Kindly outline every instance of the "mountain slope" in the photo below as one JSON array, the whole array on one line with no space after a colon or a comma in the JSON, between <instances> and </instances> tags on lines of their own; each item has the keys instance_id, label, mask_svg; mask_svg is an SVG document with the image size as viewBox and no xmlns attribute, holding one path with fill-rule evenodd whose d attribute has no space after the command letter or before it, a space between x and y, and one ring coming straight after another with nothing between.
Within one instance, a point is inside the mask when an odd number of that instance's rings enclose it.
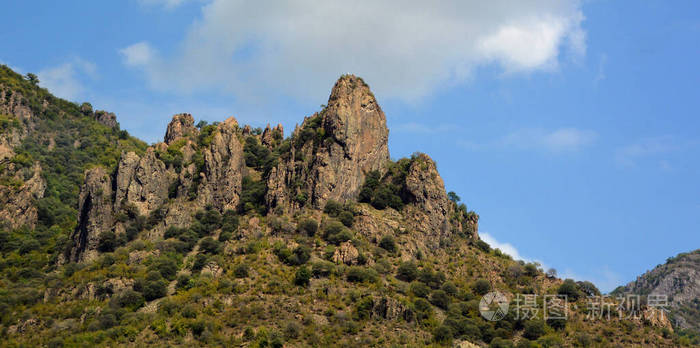
<instances>
[{"instance_id":1,"label":"mountain slope","mask_svg":"<svg viewBox=\"0 0 700 348\"><path fill-rule=\"evenodd\" d=\"M634 281L615 290L615 293L631 293L643 295L654 294L660 294L668 296L668 301L670 312L670 317L675 327L681 329L691 329L700 333L700 249L687 253L683 253L668 259L666 263L658 266L640 276Z\"/></svg>"},{"instance_id":2,"label":"mountain slope","mask_svg":"<svg viewBox=\"0 0 700 348\"><path fill-rule=\"evenodd\" d=\"M326 107L308 118L286 139L281 126L253 129L230 118L220 123L195 125L190 114L174 115L162 142L147 147L115 128L112 118L55 98L8 69L2 106L7 114L1 144L8 144L7 187L35 195L17 221L5 227L0 262L0 337L7 346L272 346L448 346L453 344L501 347L618 346L677 346L681 343L664 321L614 318L604 322L587 320L584 292L598 293L594 286L547 277L537 265L514 260L478 239L478 217L453 194L448 195L434 162L424 153L393 161L389 160L387 119L367 85L358 77L344 74L333 87ZM510 313L500 321L487 321L480 313L480 297L492 289L502 292L513 302L515 294L537 294L541 306L544 294L570 294L571 302L564 307L567 321L517 317ZM67 211L43 213L45 197L60 199L47 207L62 207ZM18 108L15 95L33 95L29 108ZM28 184L33 177L45 180L46 194ZM28 169L40 166L40 175ZM51 238L38 238L49 231ZM77 165L61 166L73 160Z\"/></svg>"}]
</instances>

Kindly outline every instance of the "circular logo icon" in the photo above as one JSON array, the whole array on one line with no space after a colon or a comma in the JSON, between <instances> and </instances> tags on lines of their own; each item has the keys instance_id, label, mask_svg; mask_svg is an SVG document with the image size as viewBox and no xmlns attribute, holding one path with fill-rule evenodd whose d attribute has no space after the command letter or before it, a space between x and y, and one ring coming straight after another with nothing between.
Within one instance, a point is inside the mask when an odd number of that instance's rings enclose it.
<instances>
[{"instance_id":1,"label":"circular logo icon","mask_svg":"<svg viewBox=\"0 0 700 348\"><path fill-rule=\"evenodd\" d=\"M498 321L502 319L507 315L509 306L509 302L507 298L501 293L497 291L493 291L486 294L481 298L479 305L479 309L481 314L486 320L493 321Z\"/></svg>"}]
</instances>

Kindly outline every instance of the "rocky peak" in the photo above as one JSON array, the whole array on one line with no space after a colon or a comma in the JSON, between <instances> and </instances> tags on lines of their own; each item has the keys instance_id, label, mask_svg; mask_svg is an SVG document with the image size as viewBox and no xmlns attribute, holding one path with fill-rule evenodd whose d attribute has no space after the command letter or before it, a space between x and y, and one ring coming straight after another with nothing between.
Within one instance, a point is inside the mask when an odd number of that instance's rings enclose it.
<instances>
[{"instance_id":1,"label":"rocky peak","mask_svg":"<svg viewBox=\"0 0 700 348\"><path fill-rule=\"evenodd\" d=\"M194 135L198 133L197 129L194 125L194 119L191 114L187 113L182 113L174 115L171 121L168 125L164 140L166 144L170 144L179 139L188 135Z\"/></svg>"},{"instance_id":2,"label":"rocky peak","mask_svg":"<svg viewBox=\"0 0 700 348\"><path fill-rule=\"evenodd\" d=\"M326 107L319 113L305 119L301 127L297 127L292 137L293 146L292 155L272 170L268 184L267 202L270 207L280 206L293 209L309 203L316 208L322 208L329 199L340 201L355 200L367 173L374 170L382 170L389 159L388 142L388 131L384 114L366 83L360 78L353 75L344 75L336 83L332 90ZM297 164L298 160L302 162L303 171Z\"/></svg>"},{"instance_id":3,"label":"rocky peak","mask_svg":"<svg viewBox=\"0 0 700 348\"><path fill-rule=\"evenodd\" d=\"M358 156L367 156L381 160L389 159L388 142L388 129L386 125L386 118L369 87L362 79L353 75L343 75L336 83L331 92L326 110L323 114L323 129L342 146L347 156L352 159ZM374 163L362 163L370 166Z\"/></svg>"},{"instance_id":4,"label":"rocky peak","mask_svg":"<svg viewBox=\"0 0 700 348\"><path fill-rule=\"evenodd\" d=\"M94 116L95 120L104 125L111 128L117 128L118 126L116 116L114 113L101 110L99 110L94 113Z\"/></svg>"}]
</instances>

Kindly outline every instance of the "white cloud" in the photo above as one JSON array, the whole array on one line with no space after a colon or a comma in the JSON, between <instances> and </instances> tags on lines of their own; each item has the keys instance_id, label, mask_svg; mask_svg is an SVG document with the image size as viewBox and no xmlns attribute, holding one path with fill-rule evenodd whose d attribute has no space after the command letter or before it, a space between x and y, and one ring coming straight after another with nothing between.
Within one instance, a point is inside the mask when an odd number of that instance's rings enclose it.
<instances>
[{"instance_id":1,"label":"white cloud","mask_svg":"<svg viewBox=\"0 0 700 348\"><path fill-rule=\"evenodd\" d=\"M126 65L134 67L139 67L146 66L151 63L152 63L155 58L155 53L152 47L146 42L140 42L124 48L119 51L123 58Z\"/></svg>"},{"instance_id":2,"label":"white cloud","mask_svg":"<svg viewBox=\"0 0 700 348\"><path fill-rule=\"evenodd\" d=\"M477 143L465 141L460 141L459 144L463 147L472 150L478 150L499 148L504 149L533 150L544 151L552 153L560 153L577 151L592 144L597 139L597 133L593 131L574 128L562 128L551 130L546 130L534 128L527 128L514 131L493 141L485 143Z\"/></svg>"},{"instance_id":3,"label":"white cloud","mask_svg":"<svg viewBox=\"0 0 700 348\"><path fill-rule=\"evenodd\" d=\"M609 266L604 266L593 273L582 275L569 268L566 268L558 273L558 277L562 279L570 278L579 281L583 281L587 280L593 282L602 292L606 293L614 290L617 286L622 285L622 280L619 274L611 270ZM489 244L493 248L497 248L509 255L515 260L522 260L528 262L538 262L543 270L547 271L550 267L540 261L523 257L515 247L511 244L498 241L493 236L488 233L479 231L480 238Z\"/></svg>"},{"instance_id":4,"label":"white cloud","mask_svg":"<svg viewBox=\"0 0 700 348\"><path fill-rule=\"evenodd\" d=\"M508 243L503 243L498 241L492 236L488 233L484 232L480 232L479 237L493 248L496 248L509 255L516 260L525 260L525 258L521 256L517 249L512 245Z\"/></svg>"},{"instance_id":5,"label":"white cloud","mask_svg":"<svg viewBox=\"0 0 700 348\"><path fill-rule=\"evenodd\" d=\"M700 147L700 141L684 139L669 135L664 136L649 137L619 148L615 152L615 160L619 165L627 167L633 167L641 162L651 160L659 165L657 166L663 170L672 170L674 167L669 158L675 156L675 159L684 161L690 158L694 158L694 154ZM681 154L684 154L679 158L677 156Z\"/></svg>"},{"instance_id":6,"label":"white cloud","mask_svg":"<svg viewBox=\"0 0 700 348\"><path fill-rule=\"evenodd\" d=\"M41 86L47 88L52 94L65 99L74 101L85 93L85 88L81 80L80 76L86 76L90 78L95 78L97 74L97 69L95 64L78 58L76 58L71 61L58 66L44 69L37 73Z\"/></svg>"},{"instance_id":7,"label":"white cloud","mask_svg":"<svg viewBox=\"0 0 700 348\"><path fill-rule=\"evenodd\" d=\"M149 6L161 6L169 10L178 7L184 3L189 0L139 0L139 1L142 5Z\"/></svg>"},{"instance_id":8,"label":"white cloud","mask_svg":"<svg viewBox=\"0 0 700 348\"><path fill-rule=\"evenodd\" d=\"M242 96L274 93L314 100L325 97L330 86L341 73L351 72L363 77L381 97L413 100L430 94L438 88L468 79L472 71L479 66L495 64L508 73L524 73L556 69L563 54L568 53L573 57L585 54L585 34L581 26L583 17L578 0L542 0L522 2L502 1L470 1L456 0L436 2L415 1L363 0L351 2L302 0L293 2L273 1L213 0L202 7L201 17L193 23L177 50L162 55L163 59L153 59L155 53L143 42L123 50L128 65L143 68L151 85L155 89L183 93L206 90L219 90Z\"/></svg>"}]
</instances>

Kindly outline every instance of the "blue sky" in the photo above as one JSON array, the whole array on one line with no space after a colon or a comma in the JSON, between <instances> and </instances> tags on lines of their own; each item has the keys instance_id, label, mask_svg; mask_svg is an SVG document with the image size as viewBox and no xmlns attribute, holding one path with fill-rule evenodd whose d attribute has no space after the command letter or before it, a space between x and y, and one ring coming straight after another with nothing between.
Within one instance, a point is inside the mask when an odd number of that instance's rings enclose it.
<instances>
[{"instance_id":1,"label":"blue sky","mask_svg":"<svg viewBox=\"0 0 700 348\"><path fill-rule=\"evenodd\" d=\"M327 2L268 3L214 0L50 1L3 1L0 24L0 61L21 72L37 72L43 85L61 97L116 112L122 128L151 143L161 140L172 113L190 112L198 119L217 121L234 115L242 122L257 126L281 122L288 131L324 103L337 76L350 71L368 81L388 117L391 157L399 158L421 150L435 159L448 189L456 191L481 217L480 231L486 240L519 257L556 268L561 276L592 280L606 292L629 281L673 255L700 247L700 123L700 66L700 5L692 1L574 1L484 2L444 1L425 9L425 2L404 1L399 9L389 1Z\"/></svg>"}]
</instances>

